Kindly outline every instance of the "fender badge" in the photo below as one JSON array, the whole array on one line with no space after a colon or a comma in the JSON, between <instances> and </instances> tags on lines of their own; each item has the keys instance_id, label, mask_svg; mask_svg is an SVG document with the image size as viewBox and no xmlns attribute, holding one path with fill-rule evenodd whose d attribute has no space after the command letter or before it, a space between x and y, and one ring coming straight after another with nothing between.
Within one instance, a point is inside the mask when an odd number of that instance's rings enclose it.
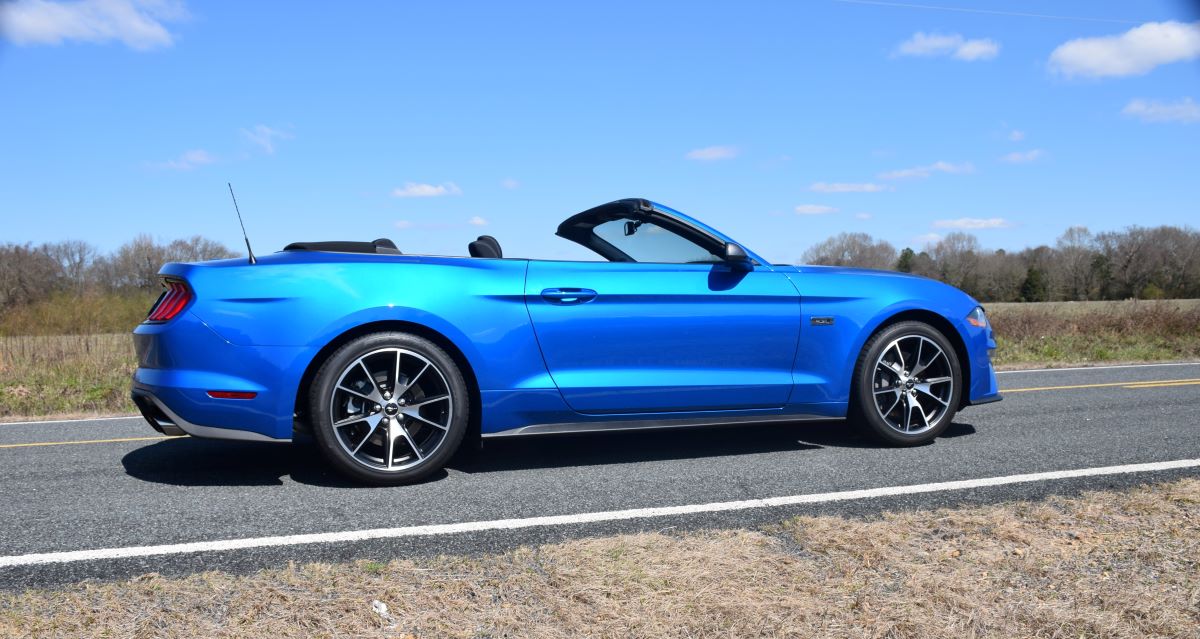
<instances>
[{"instance_id":1,"label":"fender badge","mask_svg":"<svg viewBox=\"0 0 1200 639\"><path fill-rule=\"evenodd\" d=\"M811 318L811 325L816 326L830 326L834 324L834 317L817 317L815 316Z\"/></svg>"}]
</instances>

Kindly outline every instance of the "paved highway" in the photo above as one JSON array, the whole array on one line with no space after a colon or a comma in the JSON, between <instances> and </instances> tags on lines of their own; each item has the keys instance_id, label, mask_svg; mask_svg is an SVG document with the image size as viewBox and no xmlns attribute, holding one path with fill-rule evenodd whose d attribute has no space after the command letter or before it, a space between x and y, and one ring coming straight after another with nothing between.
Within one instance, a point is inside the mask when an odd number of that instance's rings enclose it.
<instances>
[{"instance_id":1,"label":"paved highway","mask_svg":"<svg viewBox=\"0 0 1200 639\"><path fill-rule=\"evenodd\" d=\"M149 572L176 574L205 569L247 570L295 561L330 561L457 552L474 553L612 532L755 525L802 513L860 513L1043 496L1200 474L1200 363L1001 373L1005 401L962 411L946 434L931 445L909 449L884 448L851 434L842 422L749 426L668 432L583 435L489 441L482 452L461 458L429 482L407 487L379 488L355 486L328 470L312 447L158 437L140 418L0 424L0 588L52 585L87 578L114 578Z\"/></svg>"}]
</instances>

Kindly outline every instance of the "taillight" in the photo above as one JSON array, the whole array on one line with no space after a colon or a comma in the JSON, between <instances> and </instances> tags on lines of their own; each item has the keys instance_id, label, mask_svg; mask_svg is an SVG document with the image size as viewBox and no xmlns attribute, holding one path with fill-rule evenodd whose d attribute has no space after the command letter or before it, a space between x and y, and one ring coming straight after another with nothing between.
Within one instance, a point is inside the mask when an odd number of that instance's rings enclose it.
<instances>
[{"instance_id":1,"label":"taillight","mask_svg":"<svg viewBox=\"0 0 1200 639\"><path fill-rule=\"evenodd\" d=\"M193 298L192 291L183 280L164 279L163 284L166 289L152 308L146 319L147 322L165 322L177 317Z\"/></svg>"}]
</instances>

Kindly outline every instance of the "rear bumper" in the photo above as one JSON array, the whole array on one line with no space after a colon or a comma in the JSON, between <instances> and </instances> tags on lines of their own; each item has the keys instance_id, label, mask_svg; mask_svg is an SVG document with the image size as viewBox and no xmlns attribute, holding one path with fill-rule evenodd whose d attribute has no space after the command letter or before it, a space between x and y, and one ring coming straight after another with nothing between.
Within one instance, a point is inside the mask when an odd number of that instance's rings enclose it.
<instances>
[{"instance_id":1,"label":"rear bumper","mask_svg":"<svg viewBox=\"0 0 1200 639\"><path fill-rule=\"evenodd\" d=\"M152 426L168 434L181 432L200 437L257 441L289 441L292 435L297 387L304 369L310 359L311 349L303 347L260 347L238 346L226 341L190 312L186 312L166 324L143 324L134 330L134 343L139 363L132 380L132 398ZM254 392L254 399L220 399L209 396L208 391Z\"/></svg>"},{"instance_id":2,"label":"rear bumper","mask_svg":"<svg viewBox=\"0 0 1200 639\"><path fill-rule=\"evenodd\" d=\"M194 437L251 441L277 442L282 443L290 442L290 439L276 439L255 432L228 428L212 427L192 423L182 418L151 393L135 389L131 394L131 398L143 416L152 427L159 432L169 436L189 435Z\"/></svg>"}]
</instances>

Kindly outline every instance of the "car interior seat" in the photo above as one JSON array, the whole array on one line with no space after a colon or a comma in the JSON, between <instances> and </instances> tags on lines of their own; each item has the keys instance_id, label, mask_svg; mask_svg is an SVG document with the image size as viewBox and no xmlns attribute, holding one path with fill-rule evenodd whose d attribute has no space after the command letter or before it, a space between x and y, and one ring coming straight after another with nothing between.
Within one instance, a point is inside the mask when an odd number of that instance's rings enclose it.
<instances>
[{"instance_id":1,"label":"car interior seat","mask_svg":"<svg viewBox=\"0 0 1200 639\"><path fill-rule=\"evenodd\" d=\"M502 249L498 241L493 237L489 235L480 235L475 242L469 243L468 248L471 257L480 258L490 258L497 259L503 257Z\"/></svg>"},{"instance_id":2,"label":"car interior seat","mask_svg":"<svg viewBox=\"0 0 1200 639\"><path fill-rule=\"evenodd\" d=\"M391 240L387 238L380 238L373 241L372 243L375 247L375 253L402 254L395 243Z\"/></svg>"}]
</instances>

